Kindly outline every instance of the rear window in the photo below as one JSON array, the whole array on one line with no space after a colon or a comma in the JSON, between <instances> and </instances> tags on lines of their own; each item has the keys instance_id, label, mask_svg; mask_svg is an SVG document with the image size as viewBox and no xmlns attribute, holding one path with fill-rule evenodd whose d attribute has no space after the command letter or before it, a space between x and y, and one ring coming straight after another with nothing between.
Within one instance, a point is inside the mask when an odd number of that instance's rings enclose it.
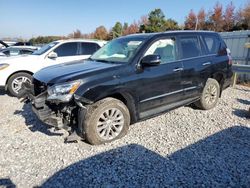
<instances>
[{"instance_id":1,"label":"rear window","mask_svg":"<svg viewBox=\"0 0 250 188\"><path fill-rule=\"evenodd\" d=\"M183 59L188 58L196 57L202 55L202 53L198 37L194 36L185 36L187 37L182 37L180 38L180 42L182 53L182 57Z\"/></svg>"},{"instance_id":2,"label":"rear window","mask_svg":"<svg viewBox=\"0 0 250 188\"><path fill-rule=\"evenodd\" d=\"M217 54L217 53L219 49L220 44L219 39L215 36L210 35L212 36L207 35L209 36L204 36L204 40L206 44L208 50L208 54Z\"/></svg>"},{"instance_id":3,"label":"rear window","mask_svg":"<svg viewBox=\"0 0 250 188\"><path fill-rule=\"evenodd\" d=\"M84 55L91 55L99 49L100 47L98 44L94 43L82 42L81 45L81 53L79 54Z\"/></svg>"}]
</instances>

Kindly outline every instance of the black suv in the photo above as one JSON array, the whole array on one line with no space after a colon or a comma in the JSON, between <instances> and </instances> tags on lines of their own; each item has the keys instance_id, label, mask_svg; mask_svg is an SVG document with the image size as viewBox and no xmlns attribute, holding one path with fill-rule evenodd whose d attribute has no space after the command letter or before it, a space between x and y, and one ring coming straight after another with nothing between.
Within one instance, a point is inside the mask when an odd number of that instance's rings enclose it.
<instances>
[{"instance_id":1,"label":"black suv","mask_svg":"<svg viewBox=\"0 0 250 188\"><path fill-rule=\"evenodd\" d=\"M66 129L93 144L100 144L114 140L125 135L130 124L144 119L149 118L181 106L193 103L198 107L205 110L213 108L216 104L224 89L230 85L230 80L232 75L230 55L224 42L218 34L214 32L179 31L160 33L131 35L115 39L99 50L88 60L62 64L45 68L34 74L33 85L24 84L21 96L32 102L33 110L40 120L50 125Z\"/></svg>"}]
</instances>

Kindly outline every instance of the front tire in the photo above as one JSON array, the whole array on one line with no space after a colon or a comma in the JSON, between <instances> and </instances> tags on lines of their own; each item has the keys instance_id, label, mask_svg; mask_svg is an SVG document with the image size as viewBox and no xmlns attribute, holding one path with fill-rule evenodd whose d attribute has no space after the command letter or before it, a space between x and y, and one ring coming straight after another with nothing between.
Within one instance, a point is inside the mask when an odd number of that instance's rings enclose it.
<instances>
[{"instance_id":1,"label":"front tire","mask_svg":"<svg viewBox=\"0 0 250 188\"><path fill-rule=\"evenodd\" d=\"M130 116L129 111L125 104L119 100L112 98L106 98L97 102L92 105L87 106L87 111L84 118L83 123L83 129L85 133L86 140L91 144L96 145L107 143L125 136L128 130L130 123Z\"/></svg>"},{"instance_id":2,"label":"front tire","mask_svg":"<svg viewBox=\"0 0 250 188\"><path fill-rule=\"evenodd\" d=\"M207 110L211 109L215 107L218 101L220 93L220 86L216 79L209 78L207 81L202 93L200 100L195 103L195 105L199 108L203 110Z\"/></svg>"},{"instance_id":3,"label":"front tire","mask_svg":"<svg viewBox=\"0 0 250 188\"><path fill-rule=\"evenodd\" d=\"M31 83L32 77L33 76L29 74L24 72L20 72L15 74L10 77L7 83L7 90L10 94L11 95L15 97L17 97L22 85L22 83L26 82Z\"/></svg>"}]
</instances>

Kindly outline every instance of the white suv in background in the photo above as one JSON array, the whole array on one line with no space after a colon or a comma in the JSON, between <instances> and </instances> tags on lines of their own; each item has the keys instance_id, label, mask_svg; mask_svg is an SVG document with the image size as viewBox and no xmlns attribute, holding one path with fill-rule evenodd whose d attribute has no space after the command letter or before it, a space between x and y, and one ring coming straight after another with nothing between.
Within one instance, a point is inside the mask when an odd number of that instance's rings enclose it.
<instances>
[{"instance_id":1,"label":"white suv in background","mask_svg":"<svg viewBox=\"0 0 250 188\"><path fill-rule=\"evenodd\" d=\"M92 40L83 40L79 39L79 40L74 39L72 40L61 40L52 42L44 46L30 55L24 55L16 57L12 57L0 59L0 87L4 87L12 96L17 96L23 82L31 82L33 73L34 73L43 68L49 66L57 64L62 63L79 60L88 59L93 53L106 44L106 41Z\"/></svg>"}]
</instances>

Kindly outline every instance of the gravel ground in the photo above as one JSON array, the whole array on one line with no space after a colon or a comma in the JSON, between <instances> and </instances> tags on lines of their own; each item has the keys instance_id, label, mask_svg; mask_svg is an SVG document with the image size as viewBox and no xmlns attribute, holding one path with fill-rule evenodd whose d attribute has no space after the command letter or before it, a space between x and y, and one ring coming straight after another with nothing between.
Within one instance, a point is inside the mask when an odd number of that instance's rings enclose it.
<instances>
[{"instance_id":1,"label":"gravel ground","mask_svg":"<svg viewBox=\"0 0 250 188\"><path fill-rule=\"evenodd\" d=\"M202 111L188 107L183 107L149 120L141 122L131 126L128 135L121 139L111 143L99 146L91 146L83 142L66 144L63 142L67 134L63 131L56 131L49 129L37 120L31 111L29 105L23 105L15 98L10 97L3 93L0 94L1 111L0 116L0 187L33 187L37 186L48 187L143 187L164 187L168 186L177 187L250 187L250 119L247 111L250 105L250 88L239 86L235 89L229 88L224 93L217 107L209 111Z\"/></svg>"}]
</instances>

